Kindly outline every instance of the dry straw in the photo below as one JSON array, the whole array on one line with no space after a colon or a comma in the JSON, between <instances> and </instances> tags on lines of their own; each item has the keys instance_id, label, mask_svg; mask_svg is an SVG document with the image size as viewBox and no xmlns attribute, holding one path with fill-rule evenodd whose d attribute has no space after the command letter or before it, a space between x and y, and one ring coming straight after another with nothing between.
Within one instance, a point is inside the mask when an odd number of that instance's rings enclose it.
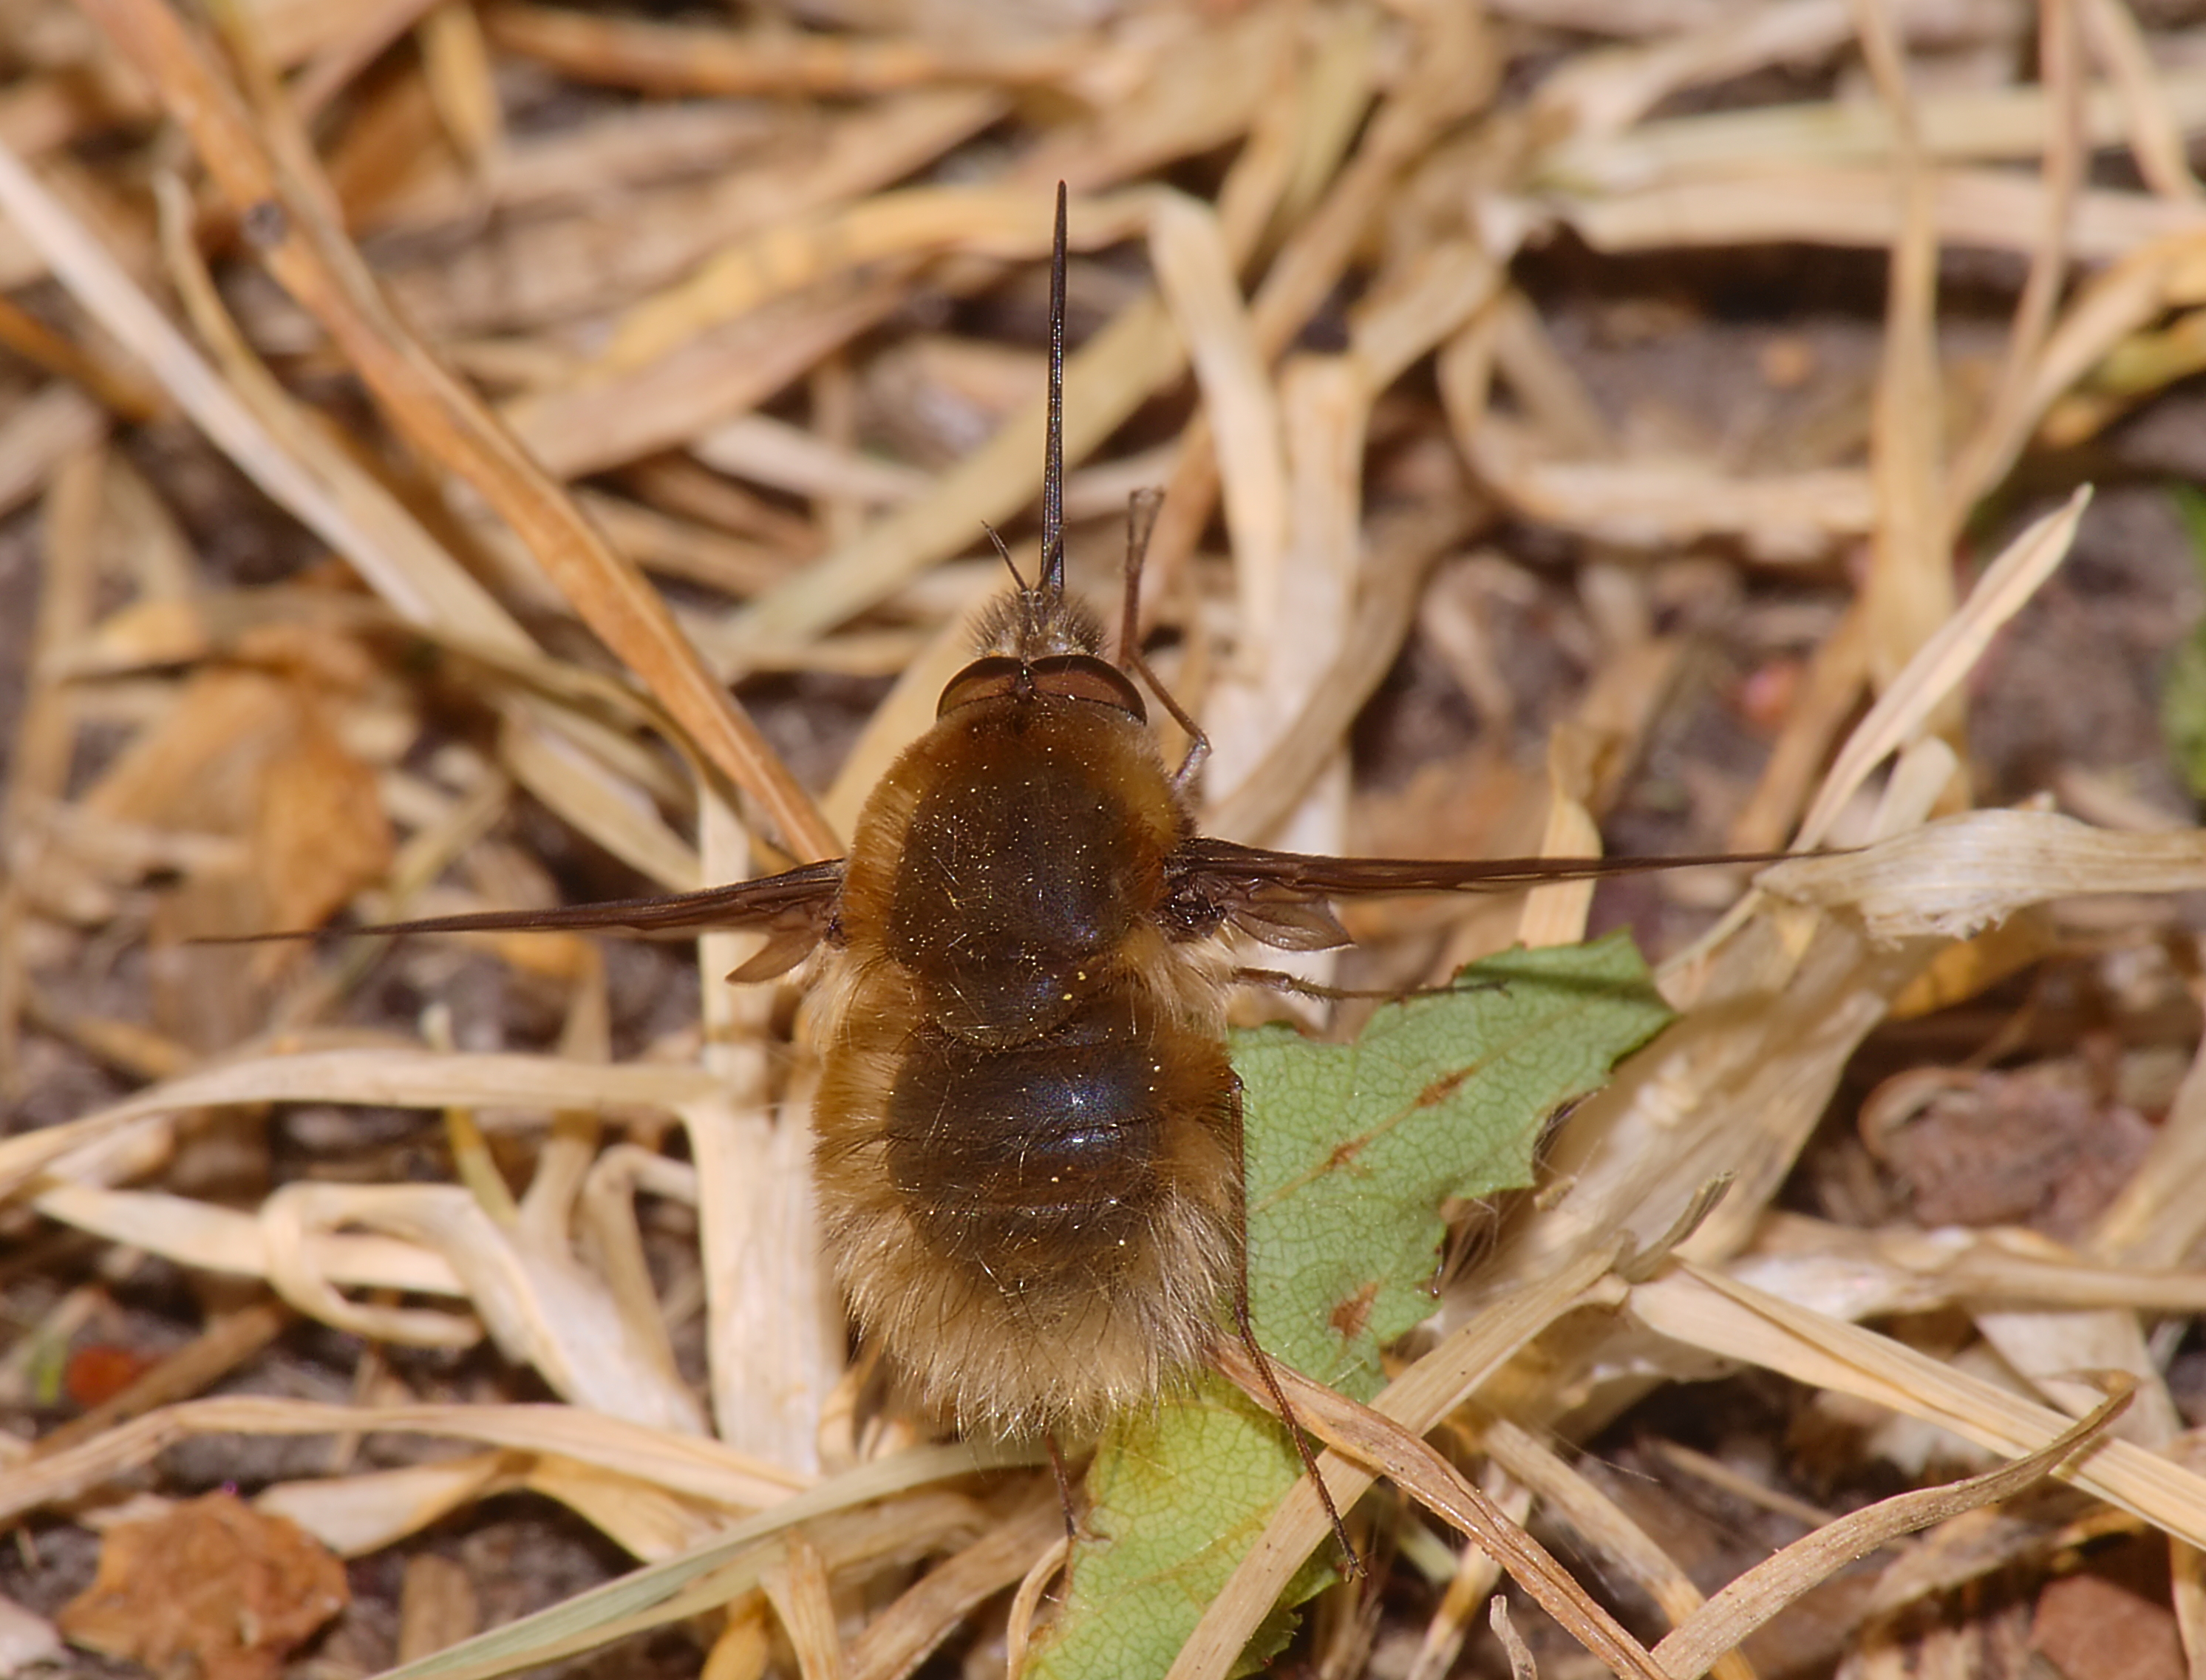
<instances>
[{"instance_id":1,"label":"dry straw","mask_svg":"<svg viewBox=\"0 0 2206 1680\"><path fill-rule=\"evenodd\" d=\"M2163 897L2206 885L2196 831L2120 831L2042 808L1970 809L1964 703L1990 651L2076 540L2088 493L2027 523L1962 589L1951 557L1988 499L2043 447L2104 439L2198 363L2206 200L2185 162L2206 93L2190 36L2148 33L2120 0L2048 0L2032 14L1928 0L1791 0L1738 13L1680 0L1118 8L974 36L963 5L871 9L852 31L389 0L210 7L212 28L164 0L33 7L55 27L0 100L0 283L51 280L67 310L0 299L0 510L37 503L39 604L24 661L0 837L0 1077L45 1123L0 1139L11 1230L81 1237L119 1274L154 1260L257 1288L78 1422L0 1451L0 1510L102 1520L188 1438L327 1435L328 1472L258 1494L347 1557L406 1544L516 1490L560 1501L646 1566L406 1671L488 1676L689 1619L712 1641L708 1671L906 1675L964 1627L1044 1648L1064 1558L1056 1495L1034 1466L982 1446L929 1446L862 1363L821 1275L808 1196L799 1022L718 979L749 953L704 940L698 1022L615 1057L618 962L563 939L426 945L397 960L425 990L494 972L503 1009L533 1014L549 1053L494 1047L514 1024L337 1026L374 952L314 949L286 960L179 944L322 920L350 903L375 918L541 903L552 890L519 842L534 805L669 889L833 855L892 754L929 720L974 605L998 584L984 524L1019 548L1040 482L1040 367L969 329L1033 311L1051 188L1069 182L1079 332L1066 368L1068 505L1113 551L1130 490L1166 491L1141 603L1179 694L1210 730L1207 831L1314 850L1356 850L1390 813L1422 840L1575 853L1696 667L1678 602L1727 592L1818 625L1763 766L1716 802L1732 844L1859 848L1668 891L1726 912L1661 983L1681 1018L1559 1128L1492 1238L1368 1409L1290 1379L1344 1508L1381 1475L1466 1539L1452 1554L1403 1516L1403 1553L1441 1586L1422 1631L1392 1629L1436 1677L1478 1633L1480 1604L1505 1573L1616 1673L1745 1679L1789 1605L1848 1567L1881 1571L1856 1638L1975 1564L1970 1514L2058 1477L2102 1503L2031 1546L2032 1579L2089 1532L2163 1535L2194 1671L2206 1666L2206 1485L2190 1467L2160 1326L2206 1303L2206 1074L2167 1075L2164 1119L2108 1206L2065 1243L2017 1230L1875 1229L1777 1210L1856 1051L1898 1013L1967 997L2060 943L2071 903L2188 951ZM1528 255L1567 237L1596 253L1812 242L1888 264L1873 395L1844 447L1775 457L1582 372L1587 318L1542 290ZM1568 1452L1637 1399L1716 1368L1757 1367L1940 1430L1968 1472L1835 1518L1704 1598L1658 1531ZM319 565L273 587L217 579L187 479L116 439L131 427L188 426L306 532ZM1353 781L1350 727L1393 671L1446 665L1488 742L1448 760L1454 784L1375 795ZM1322 1540L1320 1504L1298 1486L1244 1554L1172 1671L1228 1672ZM1513 940L1583 933L1583 886L1448 927L1374 908L1360 932L1384 984ZM793 772L728 685L778 672L809 696L891 676L829 787L824 748ZM359 1403L201 1397L304 1317L380 1349L337 1377ZM1941 320L1941 255L1959 245L2007 253L2022 278L1997 352L1971 384ZM241 1200L209 1191L202 1169L230 1118L272 1106L320 1129L325 1156ZM9 1285L57 1270L23 1343L0 1361L9 1396L110 1309L109 1287L28 1244ZM392 1350L488 1346L540 1404L416 1397ZM1512 687L1524 664L1498 624L1542 617L1595 673L1575 703ZM1526 1516L1631 1583L1667 1631L1637 1640L1522 1528ZM374 1109L434 1116L452 1182L417 1183L370 1146ZM68 1051L134 1087L57 1111L39 1070ZM1567 598L1512 547L1516 530L1564 533L1583 563ZM1726 86L1769 69L1832 91L1802 104L1727 109ZM1802 1504L1680 1444L1668 1459L1771 1508ZM361 1468L364 1434L438 1438L468 1451ZM1513 1674L1542 1635L1494 1600L1492 1628ZM1893 1314L1950 1317L1968 1346L1918 1346ZM91 981L131 950L154 977L137 997ZM515 100L557 86L561 119L516 122ZM1533 716L1554 718L1529 753L1493 748ZM2009 85L1946 73L2026 63Z\"/></svg>"}]
</instances>

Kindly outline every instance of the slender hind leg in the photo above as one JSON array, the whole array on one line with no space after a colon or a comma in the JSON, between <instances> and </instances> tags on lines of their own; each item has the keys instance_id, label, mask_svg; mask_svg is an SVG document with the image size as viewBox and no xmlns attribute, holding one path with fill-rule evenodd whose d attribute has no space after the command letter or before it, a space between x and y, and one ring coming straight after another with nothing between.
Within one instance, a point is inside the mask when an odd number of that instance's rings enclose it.
<instances>
[{"instance_id":1,"label":"slender hind leg","mask_svg":"<svg viewBox=\"0 0 2206 1680\"><path fill-rule=\"evenodd\" d=\"M1068 1545L1076 1544L1078 1540L1078 1525L1074 1496L1069 1470L1053 1431L1044 1433L1043 1439L1053 1473L1061 1504Z\"/></svg>"},{"instance_id":2,"label":"slender hind leg","mask_svg":"<svg viewBox=\"0 0 2206 1680\"><path fill-rule=\"evenodd\" d=\"M1318 1468L1315 1456L1276 1376L1272 1361L1255 1338L1249 1308L1247 1266L1245 1172L1241 1167L1240 1086L1236 1077L1232 1094L1238 1223L1243 1238L1232 1302L1235 1329L1286 1428L1294 1447L1327 1514L1343 1558L1344 1569L1350 1578L1362 1577L1366 1569L1345 1528L1344 1522Z\"/></svg>"}]
</instances>

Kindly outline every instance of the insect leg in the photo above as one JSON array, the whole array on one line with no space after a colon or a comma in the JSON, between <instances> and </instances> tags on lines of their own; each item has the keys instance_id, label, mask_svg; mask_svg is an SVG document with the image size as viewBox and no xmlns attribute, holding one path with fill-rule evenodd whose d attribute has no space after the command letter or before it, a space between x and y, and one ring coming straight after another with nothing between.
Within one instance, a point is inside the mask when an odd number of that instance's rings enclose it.
<instances>
[{"instance_id":1,"label":"insect leg","mask_svg":"<svg viewBox=\"0 0 2206 1680\"><path fill-rule=\"evenodd\" d=\"M1502 990L1505 983L1496 980L1466 982L1456 980L1429 986L1370 988L1344 988L1310 981L1281 970L1245 966L1235 968L1230 974L1233 982L1326 1001L1373 999L1387 1002L1400 1002L1413 998L1473 992Z\"/></svg>"},{"instance_id":2,"label":"insect leg","mask_svg":"<svg viewBox=\"0 0 2206 1680\"><path fill-rule=\"evenodd\" d=\"M1130 493L1128 505L1128 548L1123 575L1122 611L1118 646L1121 670L1134 670L1140 644L1140 583L1147 547L1161 507L1162 491L1144 488Z\"/></svg>"},{"instance_id":3,"label":"insect leg","mask_svg":"<svg viewBox=\"0 0 2206 1680\"><path fill-rule=\"evenodd\" d=\"M1273 1364L1256 1340L1249 1317L1244 1279L1236 1294L1235 1314L1237 1333L1285 1425L1297 1454L1325 1510L1343 1556L1345 1571L1351 1579L1362 1576L1366 1567L1354 1546L1330 1490L1320 1473L1315 1456L1273 1371Z\"/></svg>"},{"instance_id":4,"label":"insect leg","mask_svg":"<svg viewBox=\"0 0 2206 1680\"><path fill-rule=\"evenodd\" d=\"M1061 1504L1068 1545L1077 1545L1078 1529L1075 1502L1069 1471L1054 1431L1045 1431L1043 1439L1053 1473Z\"/></svg>"},{"instance_id":5,"label":"insect leg","mask_svg":"<svg viewBox=\"0 0 2206 1680\"><path fill-rule=\"evenodd\" d=\"M1210 753L1210 743L1201 728L1162 683L1140 652L1139 610L1141 577L1148 545L1161 505L1161 493L1154 491L1135 491L1129 498L1128 549L1124 576L1124 593L1118 645L1120 669L1133 672L1145 682L1189 739L1188 754L1172 777L1175 791L1185 792Z\"/></svg>"},{"instance_id":6,"label":"insect leg","mask_svg":"<svg viewBox=\"0 0 2206 1680\"><path fill-rule=\"evenodd\" d=\"M1238 1336L1276 1408L1328 1518L1343 1557L1345 1571L1351 1580L1365 1575L1365 1564L1355 1548L1327 1485L1319 1471L1315 1456L1277 1378L1272 1362L1255 1338L1249 1308L1247 1269L1246 1172L1237 1159L1236 1189L1243 1241L1233 1289L1234 1324ZM1237 1076L1233 1081L1234 1147L1237 1158L1242 1153L1240 1085Z\"/></svg>"}]
</instances>

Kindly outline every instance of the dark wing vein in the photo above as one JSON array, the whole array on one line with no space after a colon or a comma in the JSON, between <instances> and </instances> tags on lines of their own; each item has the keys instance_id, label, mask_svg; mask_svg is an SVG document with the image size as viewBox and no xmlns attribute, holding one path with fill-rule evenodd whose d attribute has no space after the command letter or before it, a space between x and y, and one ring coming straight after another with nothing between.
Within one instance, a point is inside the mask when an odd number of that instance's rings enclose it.
<instances>
[{"instance_id":1,"label":"dark wing vein","mask_svg":"<svg viewBox=\"0 0 2206 1680\"><path fill-rule=\"evenodd\" d=\"M1658 857L1448 860L1339 857L1273 850L1197 836L1180 844L1167 864L1167 912L1175 932L1181 938L1201 938L1230 920L1267 942L1305 948L1318 937L1297 908L1336 897L1462 891L1507 891L1551 882L1594 879L1659 870L1709 866L1766 866L1783 860L1783 853L1723 854Z\"/></svg>"},{"instance_id":2,"label":"dark wing vein","mask_svg":"<svg viewBox=\"0 0 2206 1680\"><path fill-rule=\"evenodd\" d=\"M834 860L805 865L775 875L694 891L547 909L480 912L333 930L307 930L236 937L206 943L252 943L265 940L320 937L324 934L393 936L416 933L561 930L675 937L707 931L766 928L793 929L811 923L824 930L840 890L844 863Z\"/></svg>"}]
</instances>

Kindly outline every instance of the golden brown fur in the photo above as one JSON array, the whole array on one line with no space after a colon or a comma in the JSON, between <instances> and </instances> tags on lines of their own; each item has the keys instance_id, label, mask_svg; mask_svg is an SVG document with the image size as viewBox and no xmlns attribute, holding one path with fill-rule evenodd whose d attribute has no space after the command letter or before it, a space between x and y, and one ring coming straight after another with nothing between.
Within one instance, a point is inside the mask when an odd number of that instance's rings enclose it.
<instances>
[{"instance_id":1,"label":"golden brown fur","mask_svg":"<svg viewBox=\"0 0 2206 1680\"><path fill-rule=\"evenodd\" d=\"M1153 1397L1172 1374L1202 1361L1242 1264L1238 1108L1222 1044L1224 986L1214 960L1171 941L1154 917L1166 858L1187 826L1146 728L1111 706L1041 695L986 701L949 714L893 766L862 813L838 911L842 950L821 995L821 1042L832 1047L817 1106L817 1177L829 1246L859 1323L915 1380L927 1402L962 1425L1012 1433L1089 1431L1112 1410ZM1064 965L1060 1000L1076 1022L1096 1011L1137 1024L1144 1070L1138 1103L1145 1120L1118 1136L1074 1129L1068 1143L1075 1206L1036 1212L1043 1235L1025 1242L1017 1212L987 1240L959 1241L928 1198L961 1194L990 1212L1018 1194L1027 1139L1011 1114L941 1115L943 1145L897 1168L891 1093L944 1037L932 1023L957 1014L959 1001L930 991L931 950L907 963L893 955L899 873L909 869L915 831L949 853L945 891L967 877L939 820L917 814L935 790L1002 785L1007 777L1045 799L1069 786L1102 806L1090 834L1046 807L1028 824L1036 872L1107 871L1097 900L1129 918L1104 946ZM1073 1028L1052 1016L1029 1037L986 1054L1061 1059ZM1046 1132L1062 1115L1036 1112L1034 1130ZM1118 1058L1124 1040L1113 1037L1100 1053Z\"/></svg>"}]
</instances>

